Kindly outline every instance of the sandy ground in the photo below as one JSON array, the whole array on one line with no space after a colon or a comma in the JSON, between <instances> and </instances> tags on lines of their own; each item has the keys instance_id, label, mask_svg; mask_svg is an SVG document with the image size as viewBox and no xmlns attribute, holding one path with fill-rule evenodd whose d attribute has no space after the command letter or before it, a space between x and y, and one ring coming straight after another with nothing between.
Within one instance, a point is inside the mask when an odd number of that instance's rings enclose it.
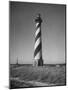
<instances>
[{"instance_id":1,"label":"sandy ground","mask_svg":"<svg viewBox=\"0 0 68 90\"><path fill-rule=\"evenodd\" d=\"M29 81L21 80L18 78L10 78L10 80L14 80L22 83L23 82L26 84L32 84L34 86L51 86L56 84L51 84L45 83L34 81Z\"/></svg>"},{"instance_id":2,"label":"sandy ground","mask_svg":"<svg viewBox=\"0 0 68 90\"><path fill-rule=\"evenodd\" d=\"M65 72L66 70L65 69L65 65L63 65L58 67L54 66L47 66L39 67L25 66L11 66L10 69L10 88L14 88L25 87L33 87L36 86L34 87L39 86L52 86L61 85L65 85L66 84L66 80L64 79L66 79L65 74L66 76Z\"/></svg>"}]
</instances>

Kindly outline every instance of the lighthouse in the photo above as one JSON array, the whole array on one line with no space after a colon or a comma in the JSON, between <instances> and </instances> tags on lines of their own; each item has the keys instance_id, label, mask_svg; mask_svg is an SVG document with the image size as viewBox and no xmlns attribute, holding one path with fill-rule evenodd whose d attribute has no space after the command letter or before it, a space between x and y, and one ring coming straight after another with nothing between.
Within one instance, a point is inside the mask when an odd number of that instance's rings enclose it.
<instances>
[{"instance_id":1,"label":"lighthouse","mask_svg":"<svg viewBox=\"0 0 68 90\"><path fill-rule=\"evenodd\" d=\"M42 20L40 15L39 13L35 19L36 30L35 35L35 39L34 52L34 64L33 62L34 66L43 66L42 51L42 43L41 30L41 26Z\"/></svg>"}]
</instances>

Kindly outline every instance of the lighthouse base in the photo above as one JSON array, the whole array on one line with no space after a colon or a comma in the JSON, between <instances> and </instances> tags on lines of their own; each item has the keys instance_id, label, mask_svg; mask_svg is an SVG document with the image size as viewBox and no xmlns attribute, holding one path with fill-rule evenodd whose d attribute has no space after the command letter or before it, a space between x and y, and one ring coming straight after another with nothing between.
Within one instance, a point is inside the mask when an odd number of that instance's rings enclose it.
<instances>
[{"instance_id":1,"label":"lighthouse base","mask_svg":"<svg viewBox=\"0 0 68 90\"><path fill-rule=\"evenodd\" d=\"M39 60L34 60L33 65L34 66L43 66L43 60L41 59L37 59Z\"/></svg>"},{"instance_id":2,"label":"lighthouse base","mask_svg":"<svg viewBox=\"0 0 68 90\"><path fill-rule=\"evenodd\" d=\"M38 66L43 66L43 61L44 60L40 59L38 61Z\"/></svg>"}]
</instances>

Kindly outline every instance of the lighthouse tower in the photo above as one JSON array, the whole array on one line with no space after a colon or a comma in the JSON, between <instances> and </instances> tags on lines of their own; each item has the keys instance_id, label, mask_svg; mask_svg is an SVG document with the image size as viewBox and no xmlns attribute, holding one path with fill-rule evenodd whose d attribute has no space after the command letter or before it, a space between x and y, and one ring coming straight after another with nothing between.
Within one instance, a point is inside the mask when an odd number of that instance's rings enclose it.
<instances>
[{"instance_id":1,"label":"lighthouse tower","mask_svg":"<svg viewBox=\"0 0 68 90\"><path fill-rule=\"evenodd\" d=\"M39 13L35 20L36 27L35 38L34 53L34 64L33 62L34 66L43 66L42 51L42 44L41 31L41 26L42 20L40 16L40 15Z\"/></svg>"}]
</instances>

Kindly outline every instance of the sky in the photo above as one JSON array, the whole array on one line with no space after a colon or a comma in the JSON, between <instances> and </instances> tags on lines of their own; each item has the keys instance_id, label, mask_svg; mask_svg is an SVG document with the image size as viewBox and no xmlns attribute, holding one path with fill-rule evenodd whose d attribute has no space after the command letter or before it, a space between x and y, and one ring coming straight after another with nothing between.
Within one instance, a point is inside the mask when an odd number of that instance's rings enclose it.
<instances>
[{"instance_id":1,"label":"sky","mask_svg":"<svg viewBox=\"0 0 68 90\"><path fill-rule=\"evenodd\" d=\"M10 62L11 64L15 64L17 62L17 58L20 64L32 64L34 59L34 52L35 36L36 27L35 24L35 19L38 13L42 14L41 15L41 17L43 21L41 26L42 34L42 55L44 62L44 64L50 64L65 63L65 27L66 29L65 24L65 14L66 6L64 5L48 4L34 3L18 2L10 2L9 5L9 19L10 17L9 24L9 56Z\"/></svg>"}]
</instances>

